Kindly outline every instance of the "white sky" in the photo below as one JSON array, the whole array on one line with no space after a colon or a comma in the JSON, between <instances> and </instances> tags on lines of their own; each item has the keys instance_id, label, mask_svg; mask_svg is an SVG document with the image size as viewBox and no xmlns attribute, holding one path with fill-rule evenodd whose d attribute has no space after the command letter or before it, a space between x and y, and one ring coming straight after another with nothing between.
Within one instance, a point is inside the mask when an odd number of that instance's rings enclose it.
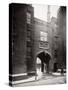
<instances>
[{"instance_id":1,"label":"white sky","mask_svg":"<svg viewBox=\"0 0 68 90\"><path fill-rule=\"evenodd\" d=\"M31 5L34 7L34 16L40 19L47 21L47 5L35 4ZM57 11L59 7L60 6L51 5L50 8L50 17L53 17L51 16L56 17L57 17Z\"/></svg>"}]
</instances>

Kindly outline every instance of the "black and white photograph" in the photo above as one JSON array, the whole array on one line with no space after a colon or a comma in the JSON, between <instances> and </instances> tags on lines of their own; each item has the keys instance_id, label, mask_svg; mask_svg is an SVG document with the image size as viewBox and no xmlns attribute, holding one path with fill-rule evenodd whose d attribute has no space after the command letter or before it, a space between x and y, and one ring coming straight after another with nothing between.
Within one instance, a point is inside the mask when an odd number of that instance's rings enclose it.
<instances>
[{"instance_id":1,"label":"black and white photograph","mask_svg":"<svg viewBox=\"0 0 68 90\"><path fill-rule=\"evenodd\" d=\"M52 5L38 4L14 3L10 3L9 6L9 85L12 86L16 87L31 86L48 85L62 84L66 84L66 73L67 69L66 60L66 16L67 8L66 6Z\"/></svg>"}]
</instances>

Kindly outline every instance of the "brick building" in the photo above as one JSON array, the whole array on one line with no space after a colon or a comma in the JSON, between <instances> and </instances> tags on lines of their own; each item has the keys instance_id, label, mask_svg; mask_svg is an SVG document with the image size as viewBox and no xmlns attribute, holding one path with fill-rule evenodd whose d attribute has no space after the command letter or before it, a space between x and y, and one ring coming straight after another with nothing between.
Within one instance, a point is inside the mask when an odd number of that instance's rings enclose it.
<instances>
[{"instance_id":1,"label":"brick building","mask_svg":"<svg viewBox=\"0 0 68 90\"><path fill-rule=\"evenodd\" d=\"M36 62L36 60L38 55L44 51L49 53L50 55L52 51L51 47L52 45L52 38L51 33L52 35L51 31L50 24L44 21L37 18L34 18L34 58ZM49 63L49 70L51 71L53 68L53 62L52 64L53 60L51 59ZM51 55L51 57L52 57L52 56ZM42 67L41 66L41 68L42 68Z\"/></svg>"},{"instance_id":2,"label":"brick building","mask_svg":"<svg viewBox=\"0 0 68 90\"><path fill-rule=\"evenodd\" d=\"M62 6L58 9L57 18L52 17L51 20L51 25L50 23L51 29L52 36L51 34L52 38L52 47L51 48L52 52L50 53L52 53L53 67L53 71L55 71L55 72L59 69L63 68L64 70L66 67L66 7Z\"/></svg>"},{"instance_id":3,"label":"brick building","mask_svg":"<svg viewBox=\"0 0 68 90\"><path fill-rule=\"evenodd\" d=\"M66 68L66 7L65 6L61 6L58 11L57 20L58 27L57 31L58 35L58 42L59 46L58 53L58 62L57 60L58 64L58 67L61 68Z\"/></svg>"},{"instance_id":4,"label":"brick building","mask_svg":"<svg viewBox=\"0 0 68 90\"><path fill-rule=\"evenodd\" d=\"M36 60L38 53L45 51L47 51L51 53L51 42L52 44L51 39L50 24L46 22L36 18L34 18L34 10L32 6L31 5L21 4L10 4L9 7L9 30L10 28L9 33L9 60L10 58L9 63L9 76L10 84L13 84L18 82L16 81L20 81L25 79L31 76L36 74ZM53 70L53 68L52 61L48 62L50 63L49 66L51 70L51 66Z\"/></svg>"},{"instance_id":5,"label":"brick building","mask_svg":"<svg viewBox=\"0 0 68 90\"><path fill-rule=\"evenodd\" d=\"M51 47L52 45L51 49L52 53L51 51L52 55L52 57L53 63L52 61L53 65L53 71L56 72L57 70L57 61L58 57L57 56L58 52L57 54L58 50L58 41L57 28L58 27L57 22L57 18L53 17L52 16L50 25L51 29L51 41L52 39Z\"/></svg>"},{"instance_id":6,"label":"brick building","mask_svg":"<svg viewBox=\"0 0 68 90\"><path fill-rule=\"evenodd\" d=\"M18 83L18 82L22 82L22 80L26 79L32 76L35 76L36 72L36 67L37 69L36 65L37 55L38 55L42 52L44 51L48 52L51 56L51 60L49 62L49 67L48 65L49 71L53 71L54 67L54 63L58 62L56 61L58 60L55 60L56 55L54 55L54 51L55 53L57 49L57 38L56 40L57 36L57 29L55 25L56 25L56 18L53 17L51 20L51 22L49 23L46 22L37 18L34 18L34 9L31 5L25 4L10 4L9 7L9 78L10 84L13 84L11 85Z\"/></svg>"},{"instance_id":7,"label":"brick building","mask_svg":"<svg viewBox=\"0 0 68 90\"><path fill-rule=\"evenodd\" d=\"M23 4L13 4L15 3L9 5L9 80L10 82L8 83L13 84L18 82L16 81L20 81L26 78L28 78L29 75L34 74L35 74L35 66L34 62L35 64L33 53L34 49L33 48L34 42L34 38L33 34L34 30L33 24L34 10L32 6L31 5Z\"/></svg>"}]
</instances>

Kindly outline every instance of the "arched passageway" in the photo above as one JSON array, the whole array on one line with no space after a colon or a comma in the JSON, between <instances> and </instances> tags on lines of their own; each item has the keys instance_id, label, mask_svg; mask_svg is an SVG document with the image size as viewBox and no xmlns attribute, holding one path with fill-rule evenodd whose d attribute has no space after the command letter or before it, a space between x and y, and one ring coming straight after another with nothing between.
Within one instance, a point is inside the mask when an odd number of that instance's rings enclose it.
<instances>
[{"instance_id":1,"label":"arched passageway","mask_svg":"<svg viewBox=\"0 0 68 90\"><path fill-rule=\"evenodd\" d=\"M51 59L51 55L48 53L43 51L39 53L38 53L36 57L36 62L37 66L36 69L38 70L37 73L39 70L39 74L40 72L45 73L43 72L49 73L49 62Z\"/></svg>"}]
</instances>

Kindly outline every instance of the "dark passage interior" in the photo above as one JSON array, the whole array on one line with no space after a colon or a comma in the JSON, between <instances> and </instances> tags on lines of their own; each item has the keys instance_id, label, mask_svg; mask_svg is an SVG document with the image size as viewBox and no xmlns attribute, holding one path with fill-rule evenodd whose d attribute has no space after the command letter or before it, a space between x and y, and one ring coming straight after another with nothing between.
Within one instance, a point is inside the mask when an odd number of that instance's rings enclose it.
<instances>
[{"instance_id":1,"label":"dark passage interior","mask_svg":"<svg viewBox=\"0 0 68 90\"><path fill-rule=\"evenodd\" d=\"M51 56L47 53L43 51L44 52L39 53L37 56L41 61L41 72L44 72L44 68L46 68L46 71L48 74L49 72L49 62L51 58ZM46 67L44 66L46 65Z\"/></svg>"}]
</instances>

